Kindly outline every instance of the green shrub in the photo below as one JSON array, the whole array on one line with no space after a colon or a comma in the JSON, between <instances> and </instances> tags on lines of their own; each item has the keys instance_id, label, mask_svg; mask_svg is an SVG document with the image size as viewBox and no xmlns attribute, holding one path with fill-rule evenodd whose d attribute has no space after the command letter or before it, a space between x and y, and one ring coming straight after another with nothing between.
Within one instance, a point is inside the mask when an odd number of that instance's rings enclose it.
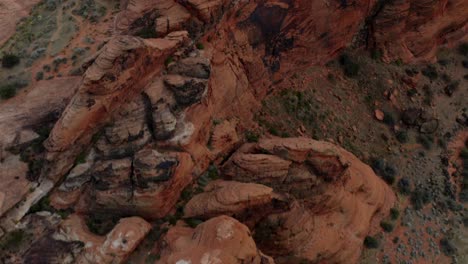
<instances>
[{"instance_id":1,"label":"green shrub","mask_svg":"<svg viewBox=\"0 0 468 264\"><path fill-rule=\"evenodd\" d=\"M383 55L381 50L379 49L373 49L371 53L372 60L373 59L377 61L381 61L382 55Z\"/></svg>"},{"instance_id":2,"label":"green shrub","mask_svg":"<svg viewBox=\"0 0 468 264\"><path fill-rule=\"evenodd\" d=\"M400 213L398 209L396 208L391 208L390 211L390 216L392 220L397 220L399 217Z\"/></svg>"},{"instance_id":3,"label":"green shrub","mask_svg":"<svg viewBox=\"0 0 468 264\"><path fill-rule=\"evenodd\" d=\"M83 152L79 153L75 160L75 164L82 164L86 162L86 157L87 155L86 151L81 151Z\"/></svg>"},{"instance_id":4,"label":"green shrub","mask_svg":"<svg viewBox=\"0 0 468 264\"><path fill-rule=\"evenodd\" d=\"M408 135L406 131L398 131L396 134L396 136L397 140L401 143L407 143L408 141Z\"/></svg>"},{"instance_id":5,"label":"green shrub","mask_svg":"<svg viewBox=\"0 0 468 264\"><path fill-rule=\"evenodd\" d=\"M355 62L353 60L348 54L342 54L339 59L339 61L342 67L344 74L348 77L355 77L358 75L360 68L359 64L358 64Z\"/></svg>"},{"instance_id":6,"label":"green shrub","mask_svg":"<svg viewBox=\"0 0 468 264\"><path fill-rule=\"evenodd\" d=\"M199 224L203 223L203 221L199 219L193 218L187 218L183 220L185 221L185 223L192 228L194 228L198 226Z\"/></svg>"},{"instance_id":7,"label":"green shrub","mask_svg":"<svg viewBox=\"0 0 468 264\"><path fill-rule=\"evenodd\" d=\"M399 192L404 195L408 195L411 194L411 184L408 178L402 178L398 181L397 185Z\"/></svg>"},{"instance_id":8,"label":"green shrub","mask_svg":"<svg viewBox=\"0 0 468 264\"><path fill-rule=\"evenodd\" d=\"M25 239L26 238L26 234L24 230L20 229L7 233L4 237L1 238L0 245L0 249L4 250L11 249L15 249L19 247Z\"/></svg>"},{"instance_id":9,"label":"green shrub","mask_svg":"<svg viewBox=\"0 0 468 264\"><path fill-rule=\"evenodd\" d=\"M148 26L143 28L135 34L137 36L145 39L152 38L156 38L157 36L157 34L154 26Z\"/></svg>"},{"instance_id":10,"label":"green shrub","mask_svg":"<svg viewBox=\"0 0 468 264\"><path fill-rule=\"evenodd\" d=\"M197 43L196 46L197 49L202 50L204 49L204 45L201 43Z\"/></svg>"},{"instance_id":11,"label":"green shrub","mask_svg":"<svg viewBox=\"0 0 468 264\"><path fill-rule=\"evenodd\" d=\"M455 246L449 239L445 238L444 238L440 240L440 247L442 252L447 256L451 256L455 254L457 250Z\"/></svg>"},{"instance_id":12,"label":"green shrub","mask_svg":"<svg viewBox=\"0 0 468 264\"><path fill-rule=\"evenodd\" d=\"M420 187L419 187L415 189L411 196L411 202L415 209L417 210L422 209L424 205L428 203L432 200L433 196L431 192L427 190Z\"/></svg>"},{"instance_id":13,"label":"green shrub","mask_svg":"<svg viewBox=\"0 0 468 264\"><path fill-rule=\"evenodd\" d=\"M422 70L422 74L427 77L432 81L437 79L438 77L438 73L436 68L432 65L428 65L425 69Z\"/></svg>"},{"instance_id":14,"label":"green shrub","mask_svg":"<svg viewBox=\"0 0 468 264\"><path fill-rule=\"evenodd\" d=\"M395 124L395 120L392 113L384 111L384 117L383 122L388 125L390 126L394 126Z\"/></svg>"},{"instance_id":15,"label":"green shrub","mask_svg":"<svg viewBox=\"0 0 468 264\"><path fill-rule=\"evenodd\" d=\"M378 248L379 246L379 241L375 238L371 236L366 236L364 240L364 244L366 248L373 249Z\"/></svg>"},{"instance_id":16,"label":"green shrub","mask_svg":"<svg viewBox=\"0 0 468 264\"><path fill-rule=\"evenodd\" d=\"M429 135L419 135L417 139L417 140L425 149L430 150L434 141L433 137L432 137Z\"/></svg>"},{"instance_id":17,"label":"green shrub","mask_svg":"<svg viewBox=\"0 0 468 264\"><path fill-rule=\"evenodd\" d=\"M461 55L466 56L468 57L468 43L463 43L459 45L458 50Z\"/></svg>"},{"instance_id":18,"label":"green shrub","mask_svg":"<svg viewBox=\"0 0 468 264\"><path fill-rule=\"evenodd\" d=\"M19 64L20 60L20 59L17 55L9 53L5 54L4 54L2 58L2 67L7 68L12 68L18 64Z\"/></svg>"},{"instance_id":19,"label":"green shrub","mask_svg":"<svg viewBox=\"0 0 468 264\"><path fill-rule=\"evenodd\" d=\"M388 232L388 233L393 231L394 227L394 225L392 223L384 221L383 220L380 224L381 228L386 232Z\"/></svg>"},{"instance_id":20,"label":"green shrub","mask_svg":"<svg viewBox=\"0 0 468 264\"><path fill-rule=\"evenodd\" d=\"M387 163L384 159L373 159L371 163L371 166L376 173L380 176L381 176L384 181L391 185L395 182L395 178L397 173L397 169L392 165Z\"/></svg>"},{"instance_id":21,"label":"green shrub","mask_svg":"<svg viewBox=\"0 0 468 264\"><path fill-rule=\"evenodd\" d=\"M248 142L258 142L259 140L259 134L253 131L251 131L247 130L245 133L245 138L247 141Z\"/></svg>"},{"instance_id":22,"label":"green shrub","mask_svg":"<svg viewBox=\"0 0 468 264\"><path fill-rule=\"evenodd\" d=\"M171 56L169 56L165 61L165 65L166 67L174 61L173 57Z\"/></svg>"},{"instance_id":23,"label":"green shrub","mask_svg":"<svg viewBox=\"0 0 468 264\"><path fill-rule=\"evenodd\" d=\"M8 84L0 86L0 98L3 99L8 99L14 97L16 94L16 86L13 84Z\"/></svg>"},{"instance_id":24,"label":"green shrub","mask_svg":"<svg viewBox=\"0 0 468 264\"><path fill-rule=\"evenodd\" d=\"M41 71L40 71L36 73L36 77L35 78L37 81L45 79L44 78L44 73Z\"/></svg>"}]
</instances>

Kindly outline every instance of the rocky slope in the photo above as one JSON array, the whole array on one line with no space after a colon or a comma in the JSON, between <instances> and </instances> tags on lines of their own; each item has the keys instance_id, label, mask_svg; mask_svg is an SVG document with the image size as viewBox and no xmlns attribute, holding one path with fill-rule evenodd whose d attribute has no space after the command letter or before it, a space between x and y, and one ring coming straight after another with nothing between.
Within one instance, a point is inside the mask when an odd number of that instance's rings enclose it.
<instances>
[{"instance_id":1,"label":"rocky slope","mask_svg":"<svg viewBox=\"0 0 468 264\"><path fill-rule=\"evenodd\" d=\"M49 242L73 245L72 253L53 256L54 261L89 263L122 263L148 233L153 223L174 215L190 220L194 218L207 220L195 228L186 227L181 221L169 230L163 240L154 243L160 257L159 263L199 263L223 261L227 263L291 263L299 262L357 263L365 238L388 213L395 204L395 194L370 168L348 151L329 143L305 138L266 138L255 144L242 144L246 128L254 126L255 113L261 106L260 102L284 79L312 65L322 65L350 46L362 47L382 52L382 60L389 61L400 59L406 62L432 59L438 46L445 44L454 45L466 38L467 1L307 1L149 0L145 1L120 1L119 10L109 15L105 23L110 28L92 33L106 35L106 41L98 51L81 64L82 77L67 77L36 82L27 92L0 104L0 168L2 175L0 186L0 225L7 238L28 219L44 209L59 214L74 212L62 221L55 219L51 225ZM224 179L212 182L189 198L186 192L211 165L221 165L220 176ZM2 248L2 259L7 263L34 258L22 245L18 248ZM106 216L99 225L123 218L110 232L99 236L89 233L95 215ZM37 247L46 247L36 234L30 234Z\"/></svg>"}]
</instances>

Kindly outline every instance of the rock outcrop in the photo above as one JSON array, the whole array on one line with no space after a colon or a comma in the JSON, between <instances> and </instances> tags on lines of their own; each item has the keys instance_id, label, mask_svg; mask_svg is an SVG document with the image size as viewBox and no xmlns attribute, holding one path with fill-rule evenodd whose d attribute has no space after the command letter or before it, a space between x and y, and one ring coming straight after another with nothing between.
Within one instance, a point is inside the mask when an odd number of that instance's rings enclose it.
<instances>
[{"instance_id":1,"label":"rock outcrop","mask_svg":"<svg viewBox=\"0 0 468 264\"><path fill-rule=\"evenodd\" d=\"M74 263L124 263L126 259L135 249L151 229L151 225L144 220L138 217L122 218L119 222L105 237L96 235L88 231L83 219L77 215L72 215L60 225L58 232L54 234L54 238L59 241L63 241L72 242L76 241L84 244L84 248L76 258Z\"/></svg>"},{"instance_id":2,"label":"rock outcrop","mask_svg":"<svg viewBox=\"0 0 468 264\"><path fill-rule=\"evenodd\" d=\"M317 141L306 138L286 138L281 139L263 139L257 144L248 144L239 149L223 167L224 177L235 181L260 183L272 187L276 192L290 195L290 208L280 213L273 213L258 223L254 231L260 248L272 256L291 256L313 262L322 261L329 263L355 263L359 257L364 238L369 231L371 226L387 215L395 202L395 196L390 188L374 173L370 167L359 160L352 154L330 143Z\"/></svg>"},{"instance_id":3,"label":"rock outcrop","mask_svg":"<svg viewBox=\"0 0 468 264\"><path fill-rule=\"evenodd\" d=\"M468 3L463 0L448 1L446 0L439 1L425 0L400 0L396 1L389 1L382 3L372 22L372 36L375 42L376 47L382 51L383 59L388 62L400 59L407 63L416 60L430 60L435 57L437 49L440 45L453 45L462 40L467 38L467 31L466 24L468 20L466 15L468 11Z\"/></svg>"},{"instance_id":4,"label":"rock outcrop","mask_svg":"<svg viewBox=\"0 0 468 264\"><path fill-rule=\"evenodd\" d=\"M184 217L204 218L208 218L219 215L238 215L246 211L247 209L264 206L270 203L273 198L273 190L267 186L251 183L245 183L225 181L214 181L205 187L204 192L193 197L187 204L184 209Z\"/></svg>"},{"instance_id":5,"label":"rock outcrop","mask_svg":"<svg viewBox=\"0 0 468 264\"><path fill-rule=\"evenodd\" d=\"M175 226L169 230L164 239L166 246L163 250L161 255L161 259L155 262L160 264L179 263L227 263L231 264L252 263L252 264L275 263L272 259L262 254L257 248L249 230L246 226L234 219L226 216L221 216L211 219L201 224L194 229L182 226Z\"/></svg>"}]
</instances>

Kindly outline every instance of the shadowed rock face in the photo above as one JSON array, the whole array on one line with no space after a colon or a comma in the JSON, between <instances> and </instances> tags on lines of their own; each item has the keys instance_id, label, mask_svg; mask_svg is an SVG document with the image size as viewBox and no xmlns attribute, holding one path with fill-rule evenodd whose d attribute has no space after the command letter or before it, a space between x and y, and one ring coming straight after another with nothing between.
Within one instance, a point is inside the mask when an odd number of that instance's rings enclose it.
<instances>
[{"instance_id":1,"label":"shadowed rock face","mask_svg":"<svg viewBox=\"0 0 468 264\"><path fill-rule=\"evenodd\" d=\"M211 219L193 229L181 226L177 226L170 229L164 239L167 246L163 249L161 257L156 263L225 263L239 264L243 263L262 264L275 263L272 259L262 254L257 248L248 228L246 226L234 219L226 216L220 216Z\"/></svg>"}]
</instances>

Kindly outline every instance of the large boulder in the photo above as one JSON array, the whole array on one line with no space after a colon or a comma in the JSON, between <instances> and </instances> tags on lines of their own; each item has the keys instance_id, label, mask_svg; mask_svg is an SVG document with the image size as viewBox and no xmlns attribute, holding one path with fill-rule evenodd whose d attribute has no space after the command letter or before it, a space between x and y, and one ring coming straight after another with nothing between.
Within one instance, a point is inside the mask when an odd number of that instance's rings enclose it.
<instances>
[{"instance_id":1,"label":"large boulder","mask_svg":"<svg viewBox=\"0 0 468 264\"><path fill-rule=\"evenodd\" d=\"M238 264L244 263L257 264L274 264L272 259L262 254L257 248L249 230L246 226L234 219L226 216L220 216L211 219L201 224L194 229L178 225L169 230L164 239L166 245L162 250L161 259L155 262L159 264L186 263L191 263L195 264L202 263L215 263Z\"/></svg>"},{"instance_id":2,"label":"large boulder","mask_svg":"<svg viewBox=\"0 0 468 264\"><path fill-rule=\"evenodd\" d=\"M275 138L262 140L256 144L247 144L240 148L225 164L222 171L225 178L236 181L258 183L270 186L276 192L290 197L290 207L280 212L273 212L257 224L254 230L260 248L270 255L281 257L289 256L313 262L324 261L331 263L356 263L359 257L364 238L368 233L372 225L377 223L388 214L395 201L395 196L390 187L375 174L372 169L349 152L330 143L304 138Z\"/></svg>"},{"instance_id":3,"label":"large boulder","mask_svg":"<svg viewBox=\"0 0 468 264\"><path fill-rule=\"evenodd\" d=\"M54 236L55 240L71 242L76 241L83 243L84 247L80 255L76 257L76 263L109 263L124 263L127 258L141 242L151 229L151 225L141 218L137 217L122 218L114 228L105 236L99 236L90 232L86 226L84 219L77 215L71 215L68 219L62 222L57 232Z\"/></svg>"}]
</instances>

